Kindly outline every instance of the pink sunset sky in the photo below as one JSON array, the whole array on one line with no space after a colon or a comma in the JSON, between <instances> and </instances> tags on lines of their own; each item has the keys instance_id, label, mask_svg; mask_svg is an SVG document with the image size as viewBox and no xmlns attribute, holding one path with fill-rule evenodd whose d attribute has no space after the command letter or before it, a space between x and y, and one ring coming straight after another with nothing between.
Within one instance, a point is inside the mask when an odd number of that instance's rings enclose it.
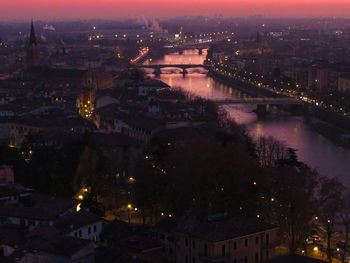
<instances>
[{"instance_id":1,"label":"pink sunset sky","mask_svg":"<svg viewBox=\"0 0 350 263\"><path fill-rule=\"evenodd\" d=\"M302 17L332 16L343 17L350 17L350 0L0 0L0 20L15 19L62 19L85 18L110 18L146 16L165 17L169 17L185 15L209 15L222 14L225 16L244 16L258 14L274 17L283 17L287 16Z\"/></svg>"}]
</instances>

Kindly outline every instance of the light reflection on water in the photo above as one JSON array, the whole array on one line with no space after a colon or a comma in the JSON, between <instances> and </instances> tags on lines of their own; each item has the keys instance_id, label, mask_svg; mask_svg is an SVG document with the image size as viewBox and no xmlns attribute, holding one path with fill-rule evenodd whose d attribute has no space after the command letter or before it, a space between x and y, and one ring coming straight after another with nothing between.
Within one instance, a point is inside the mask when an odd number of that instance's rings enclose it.
<instances>
[{"instance_id":1,"label":"light reflection on water","mask_svg":"<svg viewBox=\"0 0 350 263\"><path fill-rule=\"evenodd\" d=\"M316 132L300 117L287 117L259 120L253 111L256 105L227 105L223 106L235 120L237 122L246 126L251 136L255 138L262 136L271 136L286 143L287 146L298 150L299 159L312 167L317 168L321 174L339 178L345 185L350 186L350 151L336 145L331 141ZM237 98L245 95L238 90L217 82L204 74L194 73L188 74L185 78L180 74L162 74L160 79L172 86L179 86L200 96L206 98L215 98L219 99L231 97ZM186 51L183 55L175 54L166 55L164 60L152 61L151 63L165 64L172 60L175 63L187 63L190 57L194 64L202 63L206 54L199 56L196 51ZM161 69L165 72L176 69ZM189 72L193 72L190 68Z\"/></svg>"}]
</instances>

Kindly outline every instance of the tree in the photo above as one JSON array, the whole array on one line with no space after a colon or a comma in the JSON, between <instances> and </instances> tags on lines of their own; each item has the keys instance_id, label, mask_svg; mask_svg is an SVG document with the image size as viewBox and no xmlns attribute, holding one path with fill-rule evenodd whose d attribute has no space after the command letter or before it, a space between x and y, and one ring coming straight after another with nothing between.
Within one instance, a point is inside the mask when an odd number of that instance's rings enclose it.
<instances>
[{"instance_id":1,"label":"tree","mask_svg":"<svg viewBox=\"0 0 350 263\"><path fill-rule=\"evenodd\" d=\"M276 160L276 165L279 167L306 167L308 166L304 163L299 161L298 158L297 154L297 150L292 148L287 148L286 157L282 159Z\"/></svg>"},{"instance_id":2,"label":"tree","mask_svg":"<svg viewBox=\"0 0 350 263\"><path fill-rule=\"evenodd\" d=\"M176 196L176 202L172 201L174 212L179 215L183 214L189 211L201 217L206 216L211 213L225 212L234 213L242 213L242 207L244 207L244 212L248 214L255 214L256 209L255 204L258 197L258 187L253 183L262 181L260 170L257 162L250 154L243 145L234 141L221 141L213 134L205 132L193 131L189 131L180 135L169 150L169 154L165 163L165 168L169 174L169 179L171 183L168 190L168 202Z\"/></svg>"},{"instance_id":3,"label":"tree","mask_svg":"<svg viewBox=\"0 0 350 263\"><path fill-rule=\"evenodd\" d=\"M74 188L76 193L80 191L83 188L88 188L92 192L93 192L104 211L114 210L122 205L125 198L128 198L131 193L129 194L127 187L129 177L127 173L128 171L128 160L133 159L130 155L128 159L124 158L127 150L121 146L112 144L114 138L109 136L105 137L99 134L90 138L90 142L85 148L79 160L73 182Z\"/></svg>"},{"instance_id":4,"label":"tree","mask_svg":"<svg viewBox=\"0 0 350 263\"><path fill-rule=\"evenodd\" d=\"M169 211L168 207L164 203L163 196L164 198L164 191L166 187L167 183L167 176L162 170L155 162L151 155L147 155L147 159L145 158L141 159L137 165L136 176L136 182L134 183L135 195L135 204L139 209L140 207L144 224L148 218L151 224L159 217L162 212Z\"/></svg>"},{"instance_id":5,"label":"tree","mask_svg":"<svg viewBox=\"0 0 350 263\"><path fill-rule=\"evenodd\" d=\"M343 225L345 229L345 234L344 243L342 247L343 251L342 252L342 263L346 263L345 262L347 255L347 251L349 243L350 235L350 195L348 194L344 196L342 202L342 207L340 217Z\"/></svg>"},{"instance_id":6,"label":"tree","mask_svg":"<svg viewBox=\"0 0 350 263\"><path fill-rule=\"evenodd\" d=\"M79 192L82 187L90 186L94 185L96 178L95 177L97 173L96 169L97 165L97 161L98 157L95 152L90 149L92 148L86 147L82 153L79 159L77 167L73 181L73 188L75 192Z\"/></svg>"},{"instance_id":7,"label":"tree","mask_svg":"<svg viewBox=\"0 0 350 263\"><path fill-rule=\"evenodd\" d=\"M272 137L260 137L256 142L256 153L259 159L262 166L265 167L271 167L275 166L277 162L281 160L285 160L287 157L288 151L284 143L281 142L277 140Z\"/></svg>"},{"instance_id":8,"label":"tree","mask_svg":"<svg viewBox=\"0 0 350 263\"><path fill-rule=\"evenodd\" d=\"M319 177L317 171L309 168L307 165L298 160L295 149L287 148L283 154L270 158L271 154L263 153L271 150L273 153L274 149L282 147L281 145L274 146L270 148L269 144L274 144L273 139L269 139L262 142L260 147L262 152L260 155L267 156L267 161L264 163L270 165L265 166L265 171L269 174L265 178L263 195L261 200L262 214L263 219L269 222L280 226L283 239L288 246L291 253L295 253L298 248L302 247L305 243L306 238L310 232L312 227L311 223L314 215L318 213L318 207L319 203L317 197L317 193L319 181ZM273 160L275 160L276 165L271 167Z\"/></svg>"},{"instance_id":9,"label":"tree","mask_svg":"<svg viewBox=\"0 0 350 263\"><path fill-rule=\"evenodd\" d=\"M306 167L302 167L301 169L293 167L284 167L272 171L270 175L271 181L267 183L270 193L266 193L265 199L265 208L264 219L270 222L280 226L283 238L291 253L295 253L298 248L304 245L307 236L310 231L312 226L310 223L317 210L318 201L315 195L317 188L317 172Z\"/></svg>"},{"instance_id":10,"label":"tree","mask_svg":"<svg viewBox=\"0 0 350 263\"><path fill-rule=\"evenodd\" d=\"M340 213L342 209L342 195L345 189L343 185L338 181L335 178L321 177L320 182L318 194L319 198L319 215L320 221L324 227L327 240L327 257L329 262L332 262L333 253L332 249L331 244L332 239L335 232L335 228L339 220Z\"/></svg>"},{"instance_id":11,"label":"tree","mask_svg":"<svg viewBox=\"0 0 350 263\"><path fill-rule=\"evenodd\" d=\"M104 217L104 212L103 205L99 202L99 198L97 193L95 191L93 187L85 196L84 200L82 200L81 205L81 209L85 209L93 213L102 217L103 215Z\"/></svg>"}]
</instances>

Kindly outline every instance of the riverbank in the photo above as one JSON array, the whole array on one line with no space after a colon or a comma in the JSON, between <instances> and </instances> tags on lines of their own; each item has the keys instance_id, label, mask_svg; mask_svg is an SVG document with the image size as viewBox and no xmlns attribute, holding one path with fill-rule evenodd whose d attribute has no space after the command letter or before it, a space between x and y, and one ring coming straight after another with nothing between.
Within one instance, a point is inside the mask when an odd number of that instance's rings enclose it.
<instances>
[{"instance_id":1,"label":"riverbank","mask_svg":"<svg viewBox=\"0 0 350 263\"><path fill-rule=\"evenodd\" d=\"M337 145L345 148L350 149L350 121L343 118L332 112L326 111L318 108L305 102L306 107L300 111L295 111L292 107L287 108L283 108L283 110L293 114L298 113L298 115L305 117L305 118L312 129L323 136L333 141ZM281 96L278 94L273 93L265 89L255 87L252 85L248 85L238 80L235 80L226 76L223 76L218 73L209 70L208 75L218 82L237 89L250 96L256 97L259 96Z\"/></svg>"},{"instance_id":2,"label":"riverbank","mask_svg":"<svg viewBox=\"0 0 350 263\"><path fill-rule=\"evenodd\" d=\"M319 133L320 134L331 140L338 145L342 147L350 149L350 132L342 129L338 127L332 125L326 122L324 122L316 118L312 118L308 123L312 129Z\"/></svg>"},{"instance_id":3,"label":"riverbank","mask_svg":"<svg viewBox=\"0 0 350 263\"><path fill-rule=\"evenodd\" d=\"M232 87L242 91L243 92L252 97L286 97L279 94L274 93L266 89L262 88L258 88L252 85L249 85L238 80L224 76L210 69L209 70L207 75L211 77L215 80L224 84Z\"/></svg>"}]
</instances>

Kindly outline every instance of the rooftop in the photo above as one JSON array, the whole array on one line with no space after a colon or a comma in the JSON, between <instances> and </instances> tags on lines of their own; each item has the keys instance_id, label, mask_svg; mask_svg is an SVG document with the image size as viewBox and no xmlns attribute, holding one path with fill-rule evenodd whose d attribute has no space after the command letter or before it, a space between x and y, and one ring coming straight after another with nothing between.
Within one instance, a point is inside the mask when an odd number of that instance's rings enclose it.
<instances>
[{"instance_id":1,"label":"rooftop","mask_svg":"<svg viewBox=\"0 0 350 263\"><path fill-rule=\"evenodd\" d=\"M82 211L78 213L71 213L66 215L62 217L54 223L54 226L63 233L68 233L76 229L92 224L103 220L100 217L86 211Z\"/></svg>"},{"instance_id":2,"label":"rooftop","mask_svg":"<svg viewBox=\"0 0 350 263\"><path fill-rule=\"evenodd\" d=\"M32 249L54 255L59 255L65 257L70 257L72 256L80 250L86 247L87 246L92 245L92 241L89 240L79 239L68 237L60 237L46 243L38 244L31 248Z\"/></svg>"},{"instance_id":3,"label":"rooftop","mask_svg":"<svg viewBox=\"0 0 350 263\"><path fill-rule=\"evenodd\" d=\"M16 184L6 184L4 185L0 185L0 198L2 197L13 196L22 194L27 193L32 193L33 191L32 189L26 188L20 185Z\"/></svg>"},{"instance_id":4,"label":"rooftop","mask_svg":"<svg viewBox=\"0 0 350 263\"><path fill-rule=\"evenodd\" d=\"M79 116L54 116L49 115L45 116L41 116L28 114L17 118L12 121L12 123L19 125L34 127L43 128L66 128L86 126L90 126L87 121Z\"/></svg>"},{"instance_id":5,"label":"rooftop","mask_svg":"<svg viewBox=\"0 0 350 263\"><path fill-rule=\"evenodd\" d=\"M308 257L294 254L290 255L289 255L278 257L277 258L265 261L262 263L324 263L327 261L324 261Z\"/></svg>"},{"instance_id":6,"label":"rooftop","mask_svg":"<svg viewBox=\"0 0 350 263\"><path fill-rule=\"evenodd\" d=\"M238 216L234 217L221 219L209 221L201 221L194 217L171 218L167 218L160 221L155 228L163 232L169 232L185 234L189 235L193 237L213 242L217 242L234 238L248 235L276 228L276 226L271 225L255 220Z\"/></svg>"},{"instance_id":7,"label":"rooftop","mask_svg":"<svg viewBox=\"0 0 350 263\"><path fill-rule=\"evenodd\" d=\"M147 79L142 82L138 84L140 85L139 86L149 87L166 88L170 88L170 86L163 82L163 81L155 79Z\"/></svg>"},{"instance_id":8,"label":"rooftop","mask_svg":"<svg viewBox=\"0 0 350 263\"><path fill-rule=\"evenodd\" d=\"M34 193L32 197L34 205L29 207L20 206L12 205L0 205L0 217L11 217L32 219L43 220L51 220L55 219L60 215L65 212L71 209L76 205L77 201L75 200L64 198L45 195Z\"/></svg>"}]
</instances>

